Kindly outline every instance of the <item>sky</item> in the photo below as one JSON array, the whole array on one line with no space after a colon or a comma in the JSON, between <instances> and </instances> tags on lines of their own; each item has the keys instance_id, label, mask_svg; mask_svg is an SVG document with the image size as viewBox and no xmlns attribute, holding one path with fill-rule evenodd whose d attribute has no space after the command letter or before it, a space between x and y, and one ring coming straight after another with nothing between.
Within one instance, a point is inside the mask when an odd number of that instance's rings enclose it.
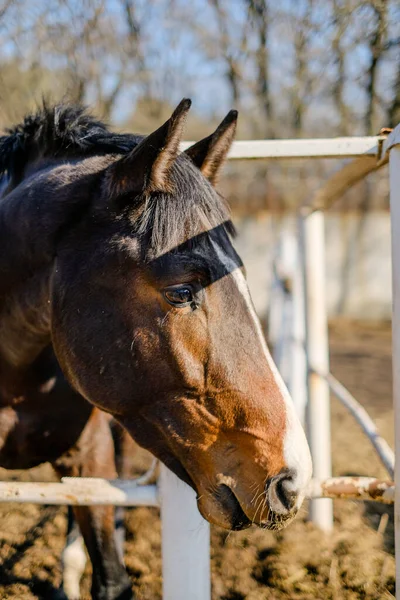
<instances>
[{"instance_id":1,"label":"sky","mask_svg":"<svg viewBox=\"0 0 400 600\"><path fill-rule=\"evenodd\" d=\"M218 50L218 28L214 10L207 0L136 0L138 18L142 25L146 62L151 75L151 93L165 99L174 106L185 95L194 99L194 110L208 118L226 112L232 107L231 93L225 77L226 66ZM271 88L278 100L277 105L284 110L292 83L292 76L295 57L292 43L296 25L296 18L303 16L309 0L282 0L273 5L273 18L268 45L270 53ZM310 68L321 88L317 85L309 102L314 114L321 117L330 107L331 97L322 91L325 84L334 77L333 65L329 56L332 17L325 2L314 3L313 20L314 27L310 42L311 57ZM343 39L343 43L349 50L346 60L347 83L346 90L347 101L354 111L364 112L365 94L361 86L368 56L366 43L371 14L368 9L362 8L352 15L353 19ZM16 27L28 30L31 23L47 8L56 4L47 0L15 0L21 7L9 16L1 27L10 30ZM229 34L235 44L248 24L244 0L220 0L229 12L230 21ZM136 100L143 91L140 86L133 84L124 88L117 101L113 114L115 122L123 122L132 114ZM28 49L38 41L20 34L19 43L7 42L2 45L3 59L19 55L27 65L37 58ZM250 91L255 82L254 60L243 60L239 50L239 57L243 64L243 74L246 84L242 86L242 109L253 110L254 98ZM76 35L80 17L74 20L69 9L47 12L46 18L49 25L71 28L71 35ZM105 0L109 24L122 38L123 14L119 0ZM394 57L385 62L385 67L380 72L379 91L384 99L390 92L395 74L396 61ZM391 0L389 12L390 37L400 39L400 3ZM104 65L103 82L106 88L114 85L116 76L111 57L103 56ZM42 54L50 68L66 63L63 53L47 55L44 48ZM68 0L74 17L85 11L85 0ZM255 36L250 33L248 39L249 48L255 50ZM355 39L361 40L354 48L353 43Z\"/></svg>"}]
</instances>

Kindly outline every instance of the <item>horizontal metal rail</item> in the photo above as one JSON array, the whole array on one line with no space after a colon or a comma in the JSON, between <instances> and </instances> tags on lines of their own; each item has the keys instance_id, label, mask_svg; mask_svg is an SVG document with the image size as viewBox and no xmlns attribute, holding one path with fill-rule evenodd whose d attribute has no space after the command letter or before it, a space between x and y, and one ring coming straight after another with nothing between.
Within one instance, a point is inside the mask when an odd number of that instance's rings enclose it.
<instances>
[{"instance_id":1,"label":"horizontal metal rail","mask_svg":"<svg viewBox=\"0 0 400 600\"><path fill-rule=\"evenodd\" d=\"M127 506L159 506L160 502L157 485L138 485L135 480L107 480L99 478L67 478L62 479L62 483L44 482L0 482L0 503L9 502L61 505L104 505Z\"/></svg>"},{"instance_id":2,"label":"horizontal metal rail","mask_svg":"<svg viewBox=\"0 0 400 600\"><path fill-rule=\"evenodd\" d=\"M321 139L252 140L248 141L237 141L233 143L227 158L236 160L245 159L324 158L334 158L359 157L369 155L380 159L381 144L387 136L371 136L369 137L348 137ZM196 142L182 142L180 147L183 151Z\"/></svg>"},{"instance_id":3,"label":"horizontal metal rail","mask_svg":"<svg viewBox=\"0 0 400 600\"><path fill-rule=\"evenodd\" d=\"M376 501L387 504L394 504L395 484L391 481L384 481L373 478L365 477L334 477L321 482L314 480L311 483L308 490L308 498L322 498Z\"/></svg>"},{"instance_id":4,"label":"horizontal metal rail","mask_svg":"<svg viewBox=\"0 0 400 600\"><path fill-rule=\"evenodd\" d=\"M327 382L330 389L341 402L349 411L356 420L368 438L375 449L381 461L387 470L391 478L394 479L394 472L395 460L394 453L387 442L380 434L374 422L365 409L343 385L330 373L325 375L312 369L312 371Z\"/></svg>"},{"instance_id":5,"label":"horizontal metal rail","mask_svg":"<svg viewBox=\"0 0 400 600\"><path fill-rule=\"evenodd\" d=\"M160 505L160 497L158 486L154 484L140 486L133 480L108 480L93 478L63 478L61 483L45 482L0 482L0 503L10 502L59 505L104 505L127 506L151 506L156 507ZM381 481L373 478L361 477L335 477L322 482L315 480L311 482L307 494L307 498L335 498L378 501L390 504L394 502L394 483L390 481Z\"/></svg>"},{"instance_id":6,"label":"horizontal metal rail","mask_svg":"<svg viewBox=\"0 0 400 600\"><path fill-rule=\"evenodd\" d=\"M303 206L303 211L323 210L327 210L339 199L343 196L343 194L360 181L364 179L370 174L381 168L388 162L388 158L387 154L381 159L372 155L367 154L350 161L326 180Z\"/></svg>"}]
</instances>

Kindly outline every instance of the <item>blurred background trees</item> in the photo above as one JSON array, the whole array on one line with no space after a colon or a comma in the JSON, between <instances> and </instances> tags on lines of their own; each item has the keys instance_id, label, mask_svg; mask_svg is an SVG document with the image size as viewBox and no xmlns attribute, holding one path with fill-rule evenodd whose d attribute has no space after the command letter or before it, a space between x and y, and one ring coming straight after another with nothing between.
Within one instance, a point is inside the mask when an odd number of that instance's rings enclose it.
<instances>
[{"instance_id":1,"label":"blurred background trees","mask_svg":"<svg viewBox=\"0 0 400 600\"><path fill-rule=\"evenodd\" d=\"M0 0L0 128L17 121L44 98L55 101L63 98L92 105L96 112L119 128L147 133L164 119L183 95L192 97L194 104L188 130L188 138L204 136L233 105L240 110L239 138L270 138L376 134L382 126L392 126L400 120L400 3L396 0L193 0ZM324 163L309 165L305 162L278 166L252 163L228 168L228 190L236 207L279 209L289 208L299 202L299 182L305 180L309 189L326 171ZM372 195L375 204L384 205L383 194Z\"/></svg>"}]
</instances>

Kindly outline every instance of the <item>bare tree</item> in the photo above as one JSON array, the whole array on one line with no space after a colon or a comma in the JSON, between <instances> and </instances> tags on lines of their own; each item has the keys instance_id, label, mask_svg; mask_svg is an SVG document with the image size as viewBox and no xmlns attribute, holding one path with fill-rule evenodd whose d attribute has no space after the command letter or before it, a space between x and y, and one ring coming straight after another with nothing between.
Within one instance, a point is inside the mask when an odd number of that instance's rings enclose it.
<instances>
[{"instance_id":1,"label":"bare tree","mask_svg":"<svg viewBox=\"0 0 400 600\"><path fill-rule=\"evenodd\" d=\"M373 14L373 23L371 32L368 39L369 59L366 76L366 83L367 105L364 118L364 127L366 135L372 135L375 131L374 123L375 107L377 100L377 80L378 68L385 54L387 48L386 41L387 28L388 0L371 0L368 4Z\"/></svg>"},{"instance_id":2,"label":"bare tree","mask_svg":"<svg viewBox=\"0 0 400 600\"><path fill-rule=\"evenodd\" d=\"M399 123L400 119L400 55L400 47L397 52L397 60L398 58L397 67L397 72L393 88L393 92L392 101L389 106L387 113L387 121L388 127L395 127Z\"/></svg>"},{"instance_id":3,"label":"bare tree","mask_svg":"<svg viewBox=\"0 0 400 600\"><path fill-rule=\"evenodd\" d=\"M241 70L238 58L238 49L240 51L240 42L238 48L236 43L232 43L229 31L229 20L230 14L225 8L221 0L208 0L214 9L216 14L219 33L219 37L218 41L220 48L220 55L226 64L226 76L231 92L233 103L239 106L240 98Z\"/></svg>"},{"instance_id":4,"label":"bare tree","mask_svg":"<svg viewBox=\"0 0 400 600\"><path fill-rule=\"evenodd\" d=\"M348 135L350 131L350 118L349 109L345 99L346 71L345 65L346 51L343 45L343 38L350 21L351 8L346 0L333 0L333 25L334 31L332 41L332 49L335 68L335 78L332 89L334 102L339 116L339 126L341 135Z\"/></svg>"},{"instance_id":5,"label":"bare tree","mask_svg":"<svg viewBox=\"0 0 400 600\"><path fill-rule=\"evenodd\" d=\"M309 98L312 88L312 78L309 71L309 45L313 27L312 24L312 18L313 0L306 0L302 14L295 20L294 27L294 67L292 91L292 99L291 106L292 110L291 119L292 126L297 135L303 131L305 113L307 109Z\"/></svg>"},{"instance_id":6,"label":"bare tree","mask_svg":"<svg viewBox=\"0 0 400 600\"><path fill-rule=\"evenodd\" d=\"M266 134L273 137L273 105L271 96L270 81L269 58L269 26L270 12L267 0L246 0L248 6L250 19L257 38L257 47L255 53L256 70L257 74L256 83L257 94L261 108L266 119L267 125L265 129Z\"/></svg>"},{"instance_id":7,"label":"bare tree","mask_svg":"<svg viewBox=\"0 0 400 600\"><path fill-rule=\"evenodd\" d=\"M1 2L0 5L0 20L4 18L8 10L12 5L14 2L14 0L3 0L2 4Z\"/></svg>"}]
</instances>

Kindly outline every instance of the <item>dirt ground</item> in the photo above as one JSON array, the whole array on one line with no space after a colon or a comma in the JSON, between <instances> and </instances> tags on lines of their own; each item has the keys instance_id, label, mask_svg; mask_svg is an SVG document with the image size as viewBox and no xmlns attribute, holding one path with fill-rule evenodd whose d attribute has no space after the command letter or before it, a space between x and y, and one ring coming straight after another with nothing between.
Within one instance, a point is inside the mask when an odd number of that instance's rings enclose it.
<instances>
[{"instance_id":1,"label":"dirt ground","mask_svg":"<svg viewBox=\"0 0 400 600\"><path fill-rule=\"evenodd\" d=\"M335 506L335 527L332 535L325 535L308 523L306 507L292 526L278 534L255 529L230 534L217 528L212 528L212 566L213 600L250 600L317 599L321 600L390 599L395 595L393 545L393 510L376 503L359 503L336 501ZM1 504L0 509L0 598L17 600L55 599L60 581L60 554L63 547L66 524L65 508L10 504ZM393 443L393 417L391 403L391 338L389 324L357 324L341 321L330 328L331 370L366 407L389 442ZM161 598L160 522L157 509L137 508L127 512L126 563L138 600L157 600ZM385 473L358 427L337 401L332 400L333 457L334 475L355 474L385 477ZM24 474L25 479L37 480L52 477L49 468L44 466ZM88 565L82 584L83 599L89 599L90 569ZM20 477L18 473L7 473L0 470L0 479ZM143 466L146 458L138 455L136 467Z\"/></svg>"}]
</instances>

